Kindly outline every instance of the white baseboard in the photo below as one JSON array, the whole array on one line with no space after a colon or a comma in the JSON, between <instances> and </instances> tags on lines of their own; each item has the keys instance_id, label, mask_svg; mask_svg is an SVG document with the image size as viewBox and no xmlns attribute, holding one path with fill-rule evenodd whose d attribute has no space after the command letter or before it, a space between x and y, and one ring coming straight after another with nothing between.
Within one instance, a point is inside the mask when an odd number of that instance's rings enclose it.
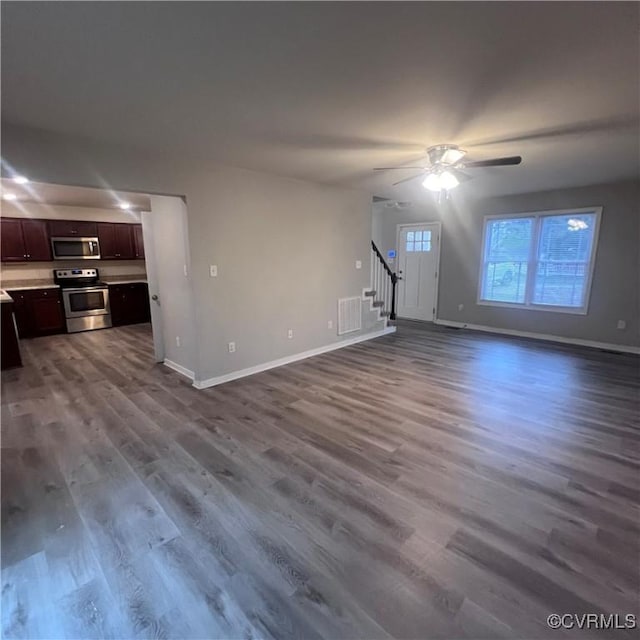
<instances>
[{"instance_id":1,"label":"white baseboard","mask_svg":"<svg viewBox=\"0 0 640 640\"><path fill-rule=\"evenodd\" d=\"M198 389L204 389L258 373L315 356L386 335L396 331L396 326L389 326L381 330L361 335L328 345L309 350L289 356L212 378L200 381L194 381L193 386Z\"/></svg>"},{"instance_id":2,"label":"white baseboard","mask_svg":"<svg viewBox=\"0 0 640 640\"><path fill-rule=\"evenodd\" d=\"M194 377L194 372L166 358L163 362L164 365L186 377L193 381L195 376Z\"/></svg>"},{"instance_id":3,"label":"white baseboard","mask_svg":"<svg viewBox=\"0 0 640 640\"><path fill-rule=\"evenodd\" d=\"M434 323L440 325L456 328L467 329L534 339L588 347L625 353L640 354L640 347L628 345L621 345L588 340L563 337L550 334L546 334L499 328L487 326L440 319L436 319Z\"/></svg>"}]
</instances>

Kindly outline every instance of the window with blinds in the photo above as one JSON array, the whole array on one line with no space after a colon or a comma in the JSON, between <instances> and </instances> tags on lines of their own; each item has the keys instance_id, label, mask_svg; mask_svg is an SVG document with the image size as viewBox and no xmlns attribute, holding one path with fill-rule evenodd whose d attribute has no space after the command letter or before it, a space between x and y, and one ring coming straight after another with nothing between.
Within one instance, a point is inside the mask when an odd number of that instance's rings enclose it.
<instances>
[{"instance_id":1,"label":"window with blinds","mask_svg":"<svg viewBox=\"0 0 640 640\"><path fill-rule=\"evenodd\" d=\"M479 303L484 304L531 307L576 313L586 313L594 263L601 208L592 208L573 211L551 212L523 215L485 218L481 271L479 287Z\"/></svg>"}]
</instances>

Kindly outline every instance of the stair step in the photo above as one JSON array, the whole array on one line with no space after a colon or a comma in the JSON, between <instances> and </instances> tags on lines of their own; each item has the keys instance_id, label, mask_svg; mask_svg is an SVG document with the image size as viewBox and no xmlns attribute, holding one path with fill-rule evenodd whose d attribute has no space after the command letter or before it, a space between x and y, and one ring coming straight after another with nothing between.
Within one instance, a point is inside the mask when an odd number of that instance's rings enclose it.
<instances>
[{"instance_id":1,"label":"stair step","mask_svg":"<svg viewBox=\"0 0 640 640\"><path fill-rule=\"evenodd\" d=\"M372 304L373 307L379 308L384 306L384 301L374 301Z\"/></svg>"},{"instance_id":2,"label":"stair step","mask_svg":"<svg viewBox=\"0 0 640 640\"><path fill-rule=\"evenodd\" d=\"M376 295L376 291L374 290L370 290L368 291L367 291L363 294L367 297L372 297Z\"/></svg>"}]
</instances>

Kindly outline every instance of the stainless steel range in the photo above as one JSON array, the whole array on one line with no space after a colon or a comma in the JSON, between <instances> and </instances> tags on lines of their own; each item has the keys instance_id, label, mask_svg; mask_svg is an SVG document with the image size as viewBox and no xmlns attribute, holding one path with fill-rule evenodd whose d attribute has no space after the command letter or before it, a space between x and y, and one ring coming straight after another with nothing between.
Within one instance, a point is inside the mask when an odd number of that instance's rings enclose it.
<instances>
[{"instance_id":1,"label":"stainless steel range","mask_svg":"<svg viewBox=\"0 0 640 640\"><path fill-rule=\"evenodd\" d=\"M98 269L54 269L54 282L61 287L68 333L112 327L109 300L109 292L107 284L100 282Z\"/></svg>"}]
</instances>

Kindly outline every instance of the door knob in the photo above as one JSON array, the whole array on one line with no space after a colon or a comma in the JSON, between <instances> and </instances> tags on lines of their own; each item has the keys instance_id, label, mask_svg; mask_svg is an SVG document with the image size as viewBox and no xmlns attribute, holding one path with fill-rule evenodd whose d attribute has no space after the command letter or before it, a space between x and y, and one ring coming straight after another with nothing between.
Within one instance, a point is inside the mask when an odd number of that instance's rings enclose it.
<instances>
[{"instance_id":1,"label":"door knob","mask_svg":"<svg viewBox=\"0 0 640 640\"><path fill-rule=\"evenodd\" d=\"M153 301L157 301L158 299L158 295L154 294L151 298Z\"/></svg>"}]
</instances>

